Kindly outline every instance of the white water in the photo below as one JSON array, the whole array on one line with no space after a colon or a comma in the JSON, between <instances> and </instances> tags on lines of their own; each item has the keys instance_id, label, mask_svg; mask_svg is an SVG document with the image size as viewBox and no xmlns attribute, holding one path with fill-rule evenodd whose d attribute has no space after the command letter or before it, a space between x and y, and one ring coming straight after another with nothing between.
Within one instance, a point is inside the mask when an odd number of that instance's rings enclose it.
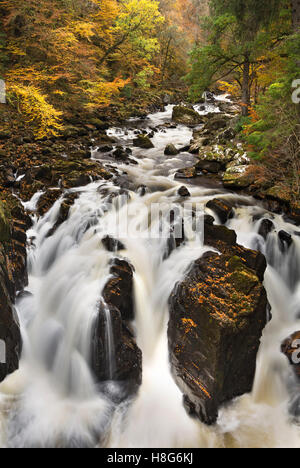
<instances>
[{"instance_id":1,"label":"white water","mask_svg":"<svg viewBox=\"0 0 300 468\"><path fill-rule=\"evenodd\" d=\"M81 189L80 198L74 203L68 220L48 239L47 234L58 218L60 199L43 219L35 219L35 225L28 234L33 240L29 253L29 295L20 300L17 305L22 327L24 347L20 370L5 380L0 387L0 443L2 447L288 447L299 447L300 431L288 412L289 401L297 389L286 358L280 353L280 342L291 333L300 329L299 309L300 283L300 240L296 235L289 251L281 253L277 241L277 233L271 234L266 245L258 233L260 221L252 222L253 215L265 212L254 200L234 195L219 189L187 184L194 205L204 206L207 201L218 196L229 199L233 197L248 205L237 209L234 217L227 225L236 230L239 242L247 247L261 249L272 262L266 273L265 283L274 317L265 330L258 358L256 379L253 392L238 399L222 410L217 424L210 428L189 417L182 406L182 395L170 374L167 344L168 298L174 286L184 275L190 264L207 250L200 235L194 238L186 228L186 242L166 259L166 239L149 238L148 211L153 203L159 202L182 210L182 201L176 193L183 182L174 180L176 170L193 164L194 158L186 152L171 158L165 156L163 150L170 141L182 148L189 143L192 134L190 129L181 126L156 133L153 139L155 148L150 150L133 149L133 157L140 164L128 166L117 165L120 175L124 170L134 186L147 185L148 193L142 198L137 191L129 191L130 217L140 229L138 237L125 234L125 205L116 197L113 210L108 202L109 195L119 189L111 183L95 183ZM117 227L121 232L125 250L117 255L128 258L134 266L135 304L137 342L143 353L143 383L136 398L117 407L97 387L89 367L91 334L101 299L101 292L109 276L109 262L115 255L106 251L101 242L105 234L115 234ZM166 112L153 115L142 125L155 127L171 119L172 106ZM107 351L111 377L113 373L113 340L108 312L107 317ZM283 229L292 234L299 229L285 222L281 216L264 213L265 217L272 217L277 231ZM131 145L133 133L125 129L111 129L110 134L117 136L122 144ZM32 209L36 206L38 195L25 207ZM106 157L95 152L94 159Z\"/></svg>"}]
</instances>

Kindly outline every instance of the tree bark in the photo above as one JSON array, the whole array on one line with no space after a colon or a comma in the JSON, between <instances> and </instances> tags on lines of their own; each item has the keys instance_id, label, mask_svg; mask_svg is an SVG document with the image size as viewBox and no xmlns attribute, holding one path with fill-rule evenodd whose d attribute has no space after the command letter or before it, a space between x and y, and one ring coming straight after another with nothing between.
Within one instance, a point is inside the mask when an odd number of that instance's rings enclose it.
<instances>
[{"instance_id":1,"label":"tree bark","mask_svg":"<svg viewBox=\"0 0 300 468\"><path fill-rule=\"evenodd\" d=\"M293 0L291 1L292 7L292 13L293 29L295 33L300 32L300 0Z\"/></svg>"},{"instance_id":2,"label":"tree bark","mask_svg":"<svg viewBox=\"0 0 300 468\"><path fill-rule=\"evenodd\" d=\"M243 66L243 72L242 93L242 115L244 116L248 116L249 112L250 102L250 60L248 54L247 56L246 54L245 59Z\"/></svg>"}]
</instances>

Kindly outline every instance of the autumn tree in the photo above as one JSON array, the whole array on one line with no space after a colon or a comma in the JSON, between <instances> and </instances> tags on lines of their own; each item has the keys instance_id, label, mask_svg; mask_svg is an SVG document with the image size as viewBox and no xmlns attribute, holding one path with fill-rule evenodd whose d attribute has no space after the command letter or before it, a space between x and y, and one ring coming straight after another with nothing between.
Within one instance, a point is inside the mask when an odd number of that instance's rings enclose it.
<instances>
[{"instance_id":1,"label":"autumn tree","mask_svg":"<svg viewBox=\"0 0 300 468\"><path fill-rule=\"evenodd\" d=\"M192 70L187 79L191 84L192 95L197 96L213 83L228 77L235 79L240 87L242 96L242 114L247 116L250 103L250 89L256 65L260 65L260 57L274 45L282 33L281 27L273 29L270 27L279 14L281 0L250 0L246 2L242 0L211 0L210 4L211 10L211 16L204 22L204 28L210 32L208 44L204 46L196 46L191 54Z\"/></svg>"}]
</instances>

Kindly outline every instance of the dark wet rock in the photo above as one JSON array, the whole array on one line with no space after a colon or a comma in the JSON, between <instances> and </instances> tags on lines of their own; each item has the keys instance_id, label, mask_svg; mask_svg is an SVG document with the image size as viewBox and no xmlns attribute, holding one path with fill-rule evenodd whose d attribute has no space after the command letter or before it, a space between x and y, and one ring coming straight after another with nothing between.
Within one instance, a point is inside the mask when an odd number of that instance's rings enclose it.
<instances>
[{"instance_id":1,"label":"dark wet rock","mask_svg":"<svg viewBox=\"0 0 300 468\"><path fill-rule=\"evenodd\" d=\"M179 124L188 125L197 125L203 123L203 119L201 115L193 109L185 106L175 106L173 110L172 120Z\"/></svg>"},{"instance_id":2,"label":"dark wet rock","mask_svg":"<svg viewBox=\"0 0 300 468\"><path fill-rule=\"evenodd\" d=\"M37 207L37 212L38 212L40 216L44 216L54 204L61 196L63 192L59 189L49 189L41 196L38 202Z\"/></svg>"},{"instance_id":3,"label":"dark wet rock","mask_svg":"<svg viewBox=\"0 0 300 468\"><path fill-rule=\"evenodd\" d=\"M286 247L288 248L292 245L293 241L291 234L288 233L283 230L281 230L278 234L279 239L281 243L282 248L285 249Z\"/></svg>"},{"instance_id":4,"label":"dark wet rock","mask_svg":"<svg viewBox=\"0 0 300 468\"><path fill-rule=\"evenodd\" d=\"M233 205L229 202L225 200L221 199L214 199L209 201L205 206L213 211L214 211L219 218L222 224L225 224L233 215L234 214Z\"/></svg>"},{"instance_id":5,"label":"dark wet rock","mask_svg":"<svg viewBox=\"0 0 300 468\"><path fill-rule=\"evenodd\" d=\"M175 146L174 144L168 144L165 149L164 154L168 156L174 156L179 154L179 152Z\"/></svg>"},{"instance_id":6,"label":"dark wet rock","mask_svg":"<svg viewBox=\"0 0 300 468\"><path fill-rule=\"evenodd\" d=\"M133 140L133 144L136 148L137 147L145 149L150 149L154 148L154 146L150 139L145 135L140 135L135 139Z\"/></svg>"},{"instance_id":7,"label":"dark wet rock","mask_svg":"<svg viewBox=\"0 0 300 468\"><path fill-rule=\"evenodd\" d=\"M125 250L125 248L124 244L120 241L111 237L112 236L106 236L102 239L102 243L108 252L117 252L123 250Z\"/></svg>"},{"instance_id":8,"label":"dark wet rock","mask_svg":"<svg viewBox=\"0 0 300 468\"><path fill-rule=\"evenodd\" d=\"M120 160L126 161L128 159L128 155L127 151L125 151L122 147L118 147L112 154L115 159Z\"/></svg>"},{"instance_id":9,"label":"dark wet rock","mask_svg":"<svg viewBox=\"0 0 300 468\"><path fill-rule=\"evenodd\" d=\"M260 227L258 233L260 235L266 240L268 236L275 228L274 224L271 220L267 219L263 219L260 225Z\"/></svg>"},{"instance_id":10,"label":"dark wet rock","mask_svg":"<svg viewBox=\"0 0 300 468\"><path fill-rule=\"evenodd\" d=\"M165 256L164 254L164 259L170 258L169 257L173 251L177 249L182 245L184 244L185 240L185 232L184 221L182 218L176 219L175 215L174 211L172 214L171 212L170 234L167 240L166 249Z\"/></svg>"},{"instance_id":11,"label":"dark wet rock","mask_svg":"<svg viewBox=\"0 0 300 468\"><path fill-rule=\"evenodd\" d=\"M300 331L298 331L294 333L283 342L281 346L281 351L288 359L292 367L294 372L298 379L300 379Z\"/></svg>"},{"instance_id":12,"label":"dark wet rock","mask_svg":"<svg viewBox=\"0 0 300 468\"><path fill-rule=\"evenodd\" d=\"M240 257L252 269L256 271L258 276L261 281L263 280L265 270L267 265L266 260L263 254L259 252L245 248L237 244L237 236L234 230L229 230L226 226L220 225L212 225L205 220L204 231L204 244L212 247L221 253Z\"/></svg>"},{"instance_id":13,"label":"dark wet rock","mask_svg":"<svg viewBox=\"0 0 300 468\"><path fill-rule=\"evenodd\" d=\"M148 186L142 185L137 188L137 192L141 197L145 196L148 192L149 191L147 187Z\"/></svg>"},{"instance_id":14,"label":"dark wet rock","mask_svg":"<svg viewBox=\"0 0 300 468\"><path fill-rule=\"evenodd\" d=\"M72 207L75 201L79 196L79 194L77 193L70 193L66 195L65 195L63 200L60 206L59 214L56 222L48 234L48 237L52 236L61 225L68 219L71 207Z\"/></svg>"},{"instance_id":15,"label":"dark wet rock","mask_svg":"<svg viewBox=\"0 0 300 468\"><path fill-rule=\"evenodd\" d=\"M92 368L98 382L100 383L108 380L112 380L122 385L123 395L123 400L137 391L142 381L142 354L136 343L133 335L126 324L122 319L121 314L118 308L111 305L107 305L100 303L99 312L95 325L92 341ZM109 362L107 329L108 323L108 316L111 326L113 345L113 353Z\"/></svg>"},{"instance_id":16,"label":"dark wet rock","mask_svg":"<svg viewBox=\"0 0 300 468\"><path fill-rule=\"evenodd\" d=\"M195 167L191 167L187 168L179 169L175 176L176 179L189 179L197 177L197 172Z\"/></svg>"},{"instance_id":17,"label":"dark wet rock","mask_svg":"<svg viewBox=\"0 0 300 468\"><path fill-rule=\"evenodd\" d=\"M215 220L215 218L213 216L206 214L204 216L204 223L211 226L214 224Z\"/></svg>"},{"instance_id":18,"label":"dark wet rock","mask_svg":"<svg viewBox=\"0 0 300 468\"><path fill-rule=\"evenodd\" d=\"M172 369L175 380L184 395L184 401L189 413L193 414L206 424L215 424L221 406L239 396L252 391L256 367L256 359L262 333L266 323L267 296L260 278L261 272L257 270L244 258L232 254L230 250L223 254L208 252L201 258L197 260L184 280L176 286L170 298L170 318L168 330L169 348Z\"/></svg>"},{"instance_id":19,"label":"dark wet rock","mask_svg":"<svg viewBox=\"0 0 300 468\"><path fill-rule=\"evenodd\" d=\"M22 207L17 200L9 196L5 205L0 201L0 382L8 375L18 369L22 346L22 342L18 318L14 306L16 296L18 291L22 291L28 282L27 273L26 231L30 224L30 219L26 216Z\"/></svg>"},{"instance_id":20,"label":"dark wet rock","mask_svg":"<svg viewBox=\"0 0 300 468\"><path fill-rule=\"evenodd\" d=\"M181 153L190 152L190 145L189 145L179 148L178 152Z\"/></svg>"},{"instance_id":21,"label":"dark wet rock","mask_svg":"<svg viewBox=\"0 0 300 468\"><path fill-rule=\"evenodd\" d=\"M99 152L104 153L108 153L112 151L113 151L113 147L108 145L105 145L98 148L98 150Z\"/></svg>"},{"instance_id":22,"label":"dark wet rock","mask_svg":"<svg viewBox=\"0 0 300 468\"><path fill-rule=\"evenodd\" d=\"M133 283L133 278L134 268L126 260L114 259L110 268L111 277L108 281L104 289L103 294L104 299L108 305L113 305L119 309L123 320L128 321L135 319L134 318Z\"/></svg>"},{"instance_id":23,"label":"dark wet rock","mask_svg":"<svg viewBox=\"0 0 300 468\"><path fill-rule=\"evenodd\" d=\"M186 188L188 187L183 186L179 188L178 193L179 196L187 198L191 196L191 195L188 189Z\"/></svg>"},{"instance_id":24,"label":"dark wet rock","mask_svg":"<svg viewBox=\"0 0 300 468\"><path fill-rule=\"evenodd\" d=\"M199 171L204 171L208 172L212 174L217 174L221 171L222 167L222 166L219 162L213 161L200 160L196 165L196 169Z\"/></svg>"},{"instance_id":25,"label":"dark wet rock","mask_svg":"<svg viewBox=\"0 0 300 468\"><path fill-rule=\"evenodd\" d=\"M114 259L112 262L110 272L111 276L104 288L103 292L103 296L105 303L101 302L99 308L99 314L96 321L92 343L92 368L99 383L100 382L111 380L121 383L124 391L124 398L136 392L142 381L142 354L136 343L135 339L127 323L134 318L133 301L133 267L126 260ZM110 321L112 336L113 352L109 361L108 346L108 327Z\"/></svg>"}]
</instances>

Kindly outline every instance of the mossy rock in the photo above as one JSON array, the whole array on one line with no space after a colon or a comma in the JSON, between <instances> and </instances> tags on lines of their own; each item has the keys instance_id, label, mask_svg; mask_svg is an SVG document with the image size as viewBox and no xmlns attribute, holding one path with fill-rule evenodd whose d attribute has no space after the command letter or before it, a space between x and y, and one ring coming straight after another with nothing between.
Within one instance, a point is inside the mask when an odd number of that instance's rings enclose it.
<instances>
[{"instance_id":1,"label":"mossy rock","mask_svg":"<svg viewBox=\"0 0 300 468\"><path fill-rule=\"evenodd\" d=\"M255 180L255 176L254 172L249 172L248 170L250 166L244 165L238 166L229 167L226 171L223 177L223 185L227 188L232 188L241 189L249 187Z\"/></svg>"},{"instance_id":2,"label":"mossy rock","mask_svg":"<svg viewBox=\"0 0 300 468\"><path fill-rule=\"evenodd\" d=\"M150 149L154 148L154 146L151 140L148 136L144 135L140 135L135 139L133 140L133 144L136 148L137 147L145 149Z\"/></svg>"},{"instance_id":3,"label":"mossy rock","mask_svg":"<svg viewBox=\"0 0 300 468\"><path fill-rule=\"evenodd\" d=\"M281 185L277 185L270 188L266 191L265 190L265 194L267 197L280 202L286 203L290 203L292 198L292 195L290 189L286 186Z\"/></svg>"},{"instance_id":4,"label":"mossy rock","mask_svg":"<svg viewBox=\"0 0 300 468\"><path fill-rule=\"evenodd\" d=\"M197 112L194 109L183 106L175 106L173 110L172 120L177 123L185 125L198 125L202 123L203 123L203 119L201 115Z\"/></svg>"}]
</instances>

